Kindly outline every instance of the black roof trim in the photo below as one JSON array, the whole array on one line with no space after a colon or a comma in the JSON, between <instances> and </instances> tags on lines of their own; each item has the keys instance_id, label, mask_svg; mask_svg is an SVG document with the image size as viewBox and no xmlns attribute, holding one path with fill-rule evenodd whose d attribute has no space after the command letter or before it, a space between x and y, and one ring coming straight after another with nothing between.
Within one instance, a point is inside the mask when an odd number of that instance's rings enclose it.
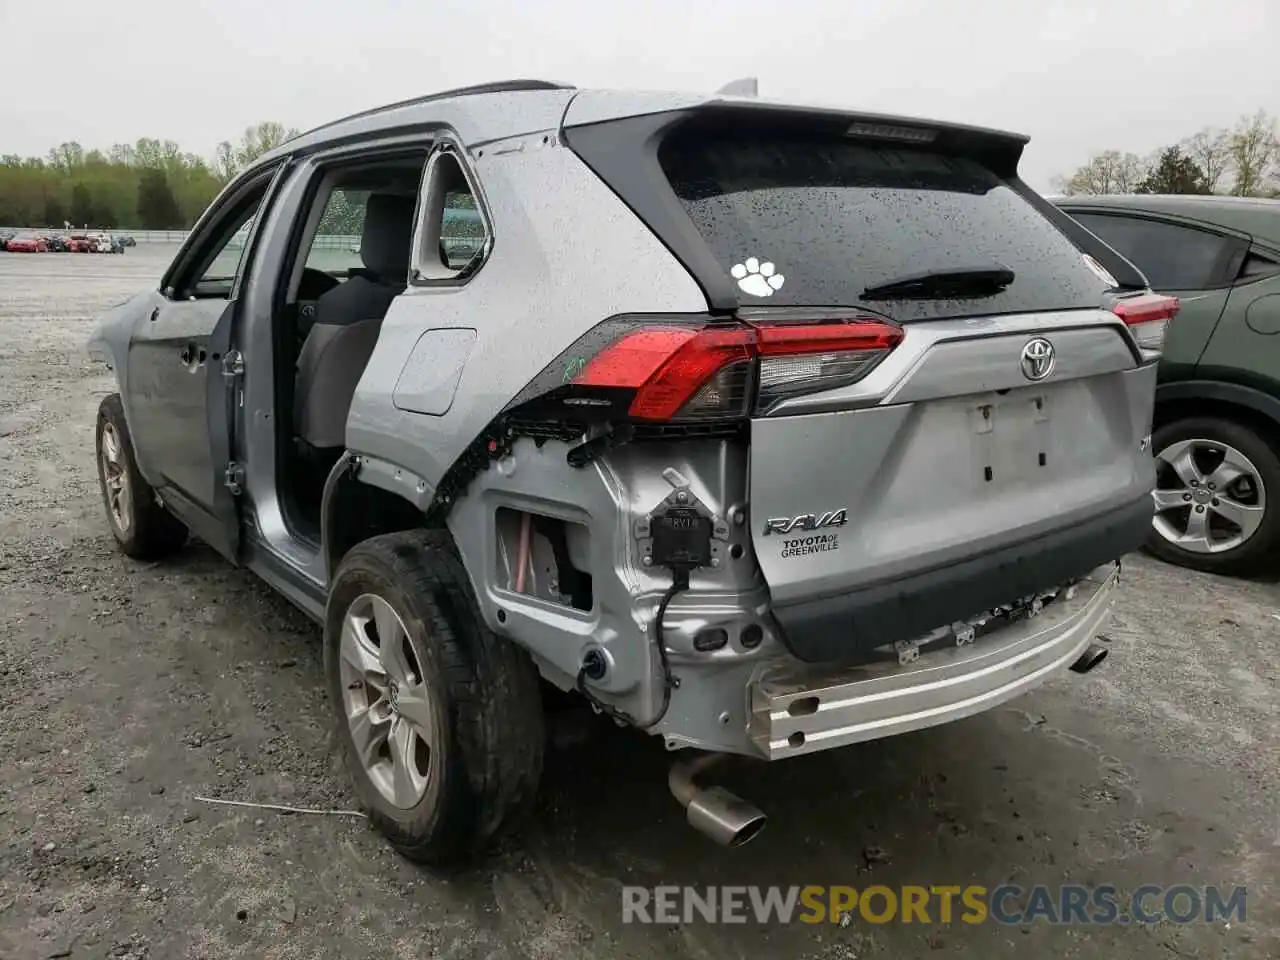
<instances>
[{"instance_id":1,"label":"black roof trim","mask_svg":"<svg viewBox=\"0 0 1280 960\"><path fill-rule=\"evenodd\" d=\"M299 134L298 139L347 122L377 115L394 110L447 99L478 95L576 89L573 85L533 79L519 79L492 82L447 90L375 107L328 122Z\"/></svg>"}]
</instances>

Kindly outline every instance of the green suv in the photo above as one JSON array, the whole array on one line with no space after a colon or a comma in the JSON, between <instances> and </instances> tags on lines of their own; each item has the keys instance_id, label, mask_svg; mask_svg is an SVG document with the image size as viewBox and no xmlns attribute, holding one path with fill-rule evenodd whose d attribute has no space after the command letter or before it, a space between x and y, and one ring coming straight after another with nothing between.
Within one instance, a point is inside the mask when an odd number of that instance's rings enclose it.
<instances>
[{"instance_id":1,"label":"green suv","mask_svg":"<svg viewBox=\"0 0 1280 960\"><path fill-rule=\"evenodd\" d=\"M1280 201L1216 196L1092 196L1055 198L1053 202L1140 269L1155 290L1179 296L1182 308L1169 329L1160 370L1152 442L1158 465L1155 514L1147 548L1158 557L1186 567L1227 574L1255 573L1280 559L1280 335Z\"/></svg>"}]
</instances>

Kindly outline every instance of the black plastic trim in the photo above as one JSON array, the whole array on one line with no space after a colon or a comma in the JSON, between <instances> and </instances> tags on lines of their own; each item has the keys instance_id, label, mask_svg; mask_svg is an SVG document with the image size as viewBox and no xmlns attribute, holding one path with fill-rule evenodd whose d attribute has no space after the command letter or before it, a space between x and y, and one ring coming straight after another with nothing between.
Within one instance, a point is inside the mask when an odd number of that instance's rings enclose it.
<instances>
[{"instance_id":1,"label":"black plastic trim","mask_svg":"<svg viewBox=\"0 0 1280 960\"><path fill-rule=\"evenodd\" d=\"M1083 252L1093 257L1113 276L1122 288L1143 289L1149 288L1149 282L1140 269L1090 231L1060 206L1046 199L1019 179L1013 179L1011 186L1064 234Z\"/></svg>"},{"instance_id":2,"label":"black plastic trim","mask_svg":"<svg viewBox=\"0 0 1280 960\"><path fill-rule=\"evenodd\" d=\"M967 560L833 596L791 604L774 605L773 614L781 628L783 643L793 655L804 662L849 663L865 661L874 648L898 641L921 637L936 629L1084 575L1141 547L1150 531L1154 508L1149 494L1092 520Z\"/></svg>"},{"instance_id":3,"label":"black plastic trim","mask_svg":"<svg viewBox=\"0 0 1280 960\"><path fill-rule=\"evenodd\" d=\"M1217 380L1195 379L1165 382L1157 385L1155 401L1156 405L1176 401L1201 401L1206 400L1230 403L1256 411L1280 426L1280 398L1268 392L1249 386Z\"/></svg>"},{"instance_id":4,"label":"black plastic trim","mask_svg":"<svg viewBox=\"0 0 1280 960\"><path fill-rule=\"evenodd\" d=\"M665 136L677 125L693 116L695 110L676 110L565 128L561 138L619 197L689 271L704 293L711 311L715 313L730 313L740 305L736 286L719 263L672 190L658 160L658 150Z\"/></svg>"}]
</instances>

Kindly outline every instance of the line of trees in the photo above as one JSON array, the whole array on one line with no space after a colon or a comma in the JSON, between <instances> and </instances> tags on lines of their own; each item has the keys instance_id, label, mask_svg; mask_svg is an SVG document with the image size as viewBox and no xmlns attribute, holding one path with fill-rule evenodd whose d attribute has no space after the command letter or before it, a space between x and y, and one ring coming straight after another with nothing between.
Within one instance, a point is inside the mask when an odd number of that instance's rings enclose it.
<instances>
[{"instance_id":1,"label":"line of trees","mask_svg":"<svg viewBox=\"0 0 1280 960\"><path fill-rule=\"evenodd\" d=\"M15 155L0 155L0 225L62 228L67 221L75 226L105 229L182 229L190 227L230 178L258 157L299 134L272 120L247 127L238 142L220 142L211 160L182 150L174 141L143 138L132 144L116 144L108 150L88 149L73 141L54 147L45 158L25 158Z\"/></svg>"},{"instance_id":2,"label":"line of trees","mask_svg":"<svg viewBox=\"0 0 1280 960\"><path fill-rule=\"evenodd\" d=\"M1280 197L1280 132L1276 119L1261 111L1242 117L1230 128L1206 128L1146 157L1113 149L1097 153L1071 175L1055 178L1054 189L1067 195L1129 193L1164 194L1223 194L1258 197Z\"/></svg>"}]
</instances>

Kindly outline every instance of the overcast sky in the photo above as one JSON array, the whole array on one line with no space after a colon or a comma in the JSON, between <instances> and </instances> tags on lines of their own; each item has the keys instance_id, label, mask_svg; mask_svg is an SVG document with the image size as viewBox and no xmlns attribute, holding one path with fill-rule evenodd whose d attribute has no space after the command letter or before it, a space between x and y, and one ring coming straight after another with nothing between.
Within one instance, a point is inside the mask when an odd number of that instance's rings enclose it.
<instances>
[{"instance_id":1,"label":"overcast sky","mask_svg":"<svg viewBox=\"0 0 1280 960\"><path fill-rule=\"evenodd\" d=\"M373 105L453 86L514 77L548 78L583 86L713 89L736 77L759 76L762 96L834 100L854 107L1004 127L1031 135L1022 173L1035 187L1047 191L1054 173L1068 172L1097 150L1113 147L1144 153L1207 125L1223 125L1259 108L1280 114L1280 0L788 0L646 0L464 0L0 0L0 45L6 90L0 101L0 153L42 154L59 142L76 139L89 149L148 136L177 140L185 149L206 154L254 121L270 119L305 128Z\"/></svg>"}]
</instances>

